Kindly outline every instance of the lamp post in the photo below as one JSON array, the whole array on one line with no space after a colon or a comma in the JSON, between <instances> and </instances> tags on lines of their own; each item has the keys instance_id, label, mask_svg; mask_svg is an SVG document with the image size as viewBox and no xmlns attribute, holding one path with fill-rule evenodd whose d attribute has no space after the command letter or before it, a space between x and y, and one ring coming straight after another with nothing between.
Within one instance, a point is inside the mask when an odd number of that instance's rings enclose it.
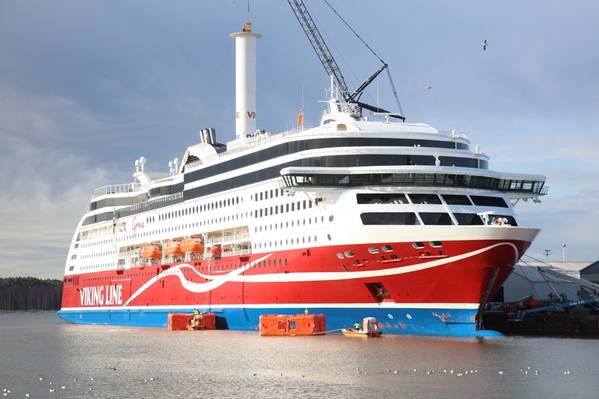
<instances>
[{"instance_id":1,"label":"lamp post","mask_svg":"<svg viewBox=\"0 0 599 399\"><path fill-rule=\"evenodd\" d=\"M562 249L562 263L565 263L566 261L566 254L565 256L566 250L566 243L562 243L561 245Z\"/></svg>"},{"instance_id":2,"label":"lamp post","mask_svg":"<svg viewBox=\"0 0 599 399\"><path fill-rule=\"evenodd\" d=\"M551 250L549 249L544 249L543 251L543 255L544 253L546 263L548 263L548 258L551 253Z\"/></svg>"}]
</instances>

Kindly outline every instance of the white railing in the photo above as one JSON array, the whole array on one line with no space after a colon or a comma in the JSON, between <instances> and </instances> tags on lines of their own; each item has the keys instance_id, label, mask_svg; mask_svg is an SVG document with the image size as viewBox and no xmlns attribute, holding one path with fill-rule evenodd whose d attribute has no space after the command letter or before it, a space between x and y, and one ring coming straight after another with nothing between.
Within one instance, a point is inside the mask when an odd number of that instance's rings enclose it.
<instances>
[{"instance_id":1,"label":"white railing","mask_svg":"<svg viewBox=\"0 0 599 399\"><path fill-rule=\"evenodd\" d=\"M239 234L220 236L207 238L206 243L209 244L218 244L224 242L229 242L236 241L249 238L249 234L250 233L247 232L243 233L237 233Z\"/></svg>"},{"instance_id":2,"label":"white railing","mask_svg":"<svg viewBox=\"0 0 599 399\"><path fill-rule=\"evenodd\" d=\"M100 187L95 189L92 194L92 198L97 197L103 195L112 194L129 193L134 192L140 189L141 185L140 183L129 183L127 184L122 184L108 185Z\"/></svg>"},{"instance_id":3,"label":"white railing","mask_svg":"<svg viewBox=\"0 0 599 399\"><path fill-rule=\"evenodd\" d=\"M250 255L252 253L251 249L237 249L239 250L234 250L223 252L220 257L220 258L232 256ZM209 254L205 257L208 259L216 259L210 254Z\"/></svg>"}]
</instances>

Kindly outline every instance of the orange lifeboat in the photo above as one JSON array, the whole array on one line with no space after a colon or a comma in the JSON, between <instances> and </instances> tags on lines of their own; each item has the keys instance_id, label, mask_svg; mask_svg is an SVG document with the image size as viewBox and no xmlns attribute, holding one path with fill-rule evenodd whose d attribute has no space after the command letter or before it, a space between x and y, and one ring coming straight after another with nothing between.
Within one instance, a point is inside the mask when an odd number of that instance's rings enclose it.
<instances>
[{"instance_id":1,"label":"orange lifeboat","mask_svg":"<svg viewBox=\"0 0 599 399\"><path fill-rule=\"evenodd\" d=\"M151 244L143 246L141 255L143 259L153 260L157 260L161 258L161 253L160 246L156 244Z\"/></svg>"},{"instance_id":2,"label":"orange lifeboat","mask_svg":"<svg viewBox=\"0 0 599 399\"><path fill-rule=\"evenodd\" d=\"M164 246L164 251L165 255L173 257L180 257L183 255L183 251L181 249L181 243L178 241L168 241Z\"/></svg>"},{"instance_id":3,"label":"orange lifeboat","mask_svg":"<svg viewBox=\"0 0 599 399\"><path fill-rule=\"evenodd\" d=\"M222 249L221 245L217 245L219 244L212 246L211 251L212 257L216 258L220 258L222 253Z\"/></svg>"},{"instance_id":4,"label":"orange lifeboat","mask_svg":"<svg viewBox=\"0 0 599 399\"><path fill-rule=\"evenodd\" d=\"M181 248L182 252L186 253L190 253L201 254L204 252L204 246L203 241L199 238L185 238L181 243Z\"/></svg>"}]
</instances>

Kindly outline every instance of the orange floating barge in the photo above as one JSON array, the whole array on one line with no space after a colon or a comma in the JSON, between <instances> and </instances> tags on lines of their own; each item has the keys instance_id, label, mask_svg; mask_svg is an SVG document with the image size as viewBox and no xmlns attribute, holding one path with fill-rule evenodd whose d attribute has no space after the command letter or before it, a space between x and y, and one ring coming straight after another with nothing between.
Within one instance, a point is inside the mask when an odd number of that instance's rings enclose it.
<instances>
[{"instance_id":1,"label":"orange floating barge","mask_svg":"<svg viewBox=\"0 0 599 399\"><path fill-rule=\"evenodd\" d=\"M168 316L168 330L212 330L216 328L216 317L214 313L204 313L186 314L170 313Z\"/></svg>"},{"instance_id":2,"label":"orange floating barge","mask_svg":"<svg viewBox=\"0 0 599 399\"><path fill-rule=\"evenodd\" d=\"M259 324L259 332L260 336L302 336L321 335L325 333L326 329L326 319L324 314L317 314L277 315L271 314L269 315L260 315Z\"/></svg>"}]
</instances>

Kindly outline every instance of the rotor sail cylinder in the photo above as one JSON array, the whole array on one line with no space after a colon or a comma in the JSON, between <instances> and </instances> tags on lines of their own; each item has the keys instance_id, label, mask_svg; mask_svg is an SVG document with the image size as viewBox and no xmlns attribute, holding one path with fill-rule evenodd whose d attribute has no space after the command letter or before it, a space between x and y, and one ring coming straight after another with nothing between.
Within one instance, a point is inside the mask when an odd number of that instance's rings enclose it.
<instances>
[{"instance_id":1,"label":"rotor sail cylinder","mask_svg":"<svg viewBox=\"0 0 599 399\"><path fill-rule=\"evenodd\" d=\"M252 134L256 131L256 39L262 36L258 33L252 32L251 27L251 23L247 22L244 26L242 32L231 33L230 37L235 39L236 65L236 136L239 139Z\"/></svg>"}]
</instances>

